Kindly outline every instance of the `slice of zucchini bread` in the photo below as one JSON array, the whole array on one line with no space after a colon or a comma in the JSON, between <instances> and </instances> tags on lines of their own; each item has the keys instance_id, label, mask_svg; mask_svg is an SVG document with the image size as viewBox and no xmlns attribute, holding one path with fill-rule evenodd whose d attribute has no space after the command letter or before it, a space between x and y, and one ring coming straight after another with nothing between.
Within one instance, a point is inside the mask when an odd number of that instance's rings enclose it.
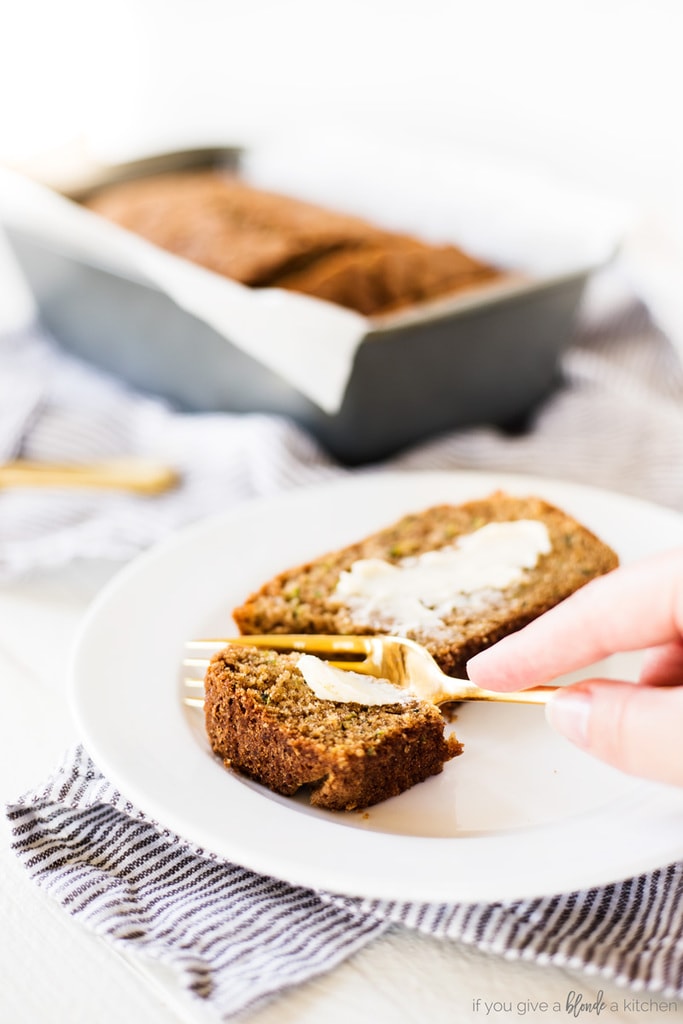
<instances>
[{"instance_id":1,"label":"slice of zucchini bread","mask_svg":"<svg viewBox=\"0 0 683 1024\"><path fill-rule=\"evenodd\" d=\"M304 787L309 788L311 804L333 810L358 810L396 795L442 770L443 764L463 750L456 738L444 736L444 720L436 707L421 701L398 699L396 703L369 706L356 703L340 703L316 697L297 666L298 654L284 654L233 645L227 647L212 658L205 680L205 725L212 749L226 765L289 797Z\"/></svg>"},{"instance_id":2,"label":"slice of zucchini bread","mask_svg":"<svg viewBox=\"0 0 683 1024\"><path fill-rule=\"evenodd\" d=\"M409 516L359 542L277 575L232 613L241 633L393 634L406 636L425 645L445 673L462 676L468 659L507 634L517 630L592 579L617 567L617 554L572 517L538 497L516 497L500 492L457 506L443 504Z\"/></svg>"}]
</instances>

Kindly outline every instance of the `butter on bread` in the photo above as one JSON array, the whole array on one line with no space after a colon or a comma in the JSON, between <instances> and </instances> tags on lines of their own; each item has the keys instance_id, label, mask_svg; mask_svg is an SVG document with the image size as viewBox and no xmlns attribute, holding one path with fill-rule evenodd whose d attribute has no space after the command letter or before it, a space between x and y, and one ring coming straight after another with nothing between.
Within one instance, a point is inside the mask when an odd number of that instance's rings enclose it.
<instances>
[{"instance_id":1,"label":"butter on bread","mask_svg":"<svg viewBox=\"0 0 683 1024\"><path fill-rule=\"evenodd\" d=\"M612 549L572 517L539 497L517 497L499 491L487 497L457 505L439 505L401 518L398 522L360 541L276 575L232 613L241 633L325 633L348 634L391 633L397 630L354 619L354 610L340 599L337 589L341 574L361 559L380 559L395 565L430 551L439 551L489 523L506 523L521 520L537 520L546 526L551 551L540 555L535 566L525 571L517 583L485 596L491 599L452 609L438 629L418 627L402 634L425 645L445 673L462 677L468 658L534 619L592 579L617 567L618 557Z\"/></svg>"}]
</instances>

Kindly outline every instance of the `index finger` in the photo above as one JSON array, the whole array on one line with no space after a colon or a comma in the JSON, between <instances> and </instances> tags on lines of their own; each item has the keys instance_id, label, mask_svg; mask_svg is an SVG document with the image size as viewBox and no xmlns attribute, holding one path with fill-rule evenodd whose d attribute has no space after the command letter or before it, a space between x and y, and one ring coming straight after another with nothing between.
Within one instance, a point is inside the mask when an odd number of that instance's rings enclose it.
<instances>
[{"instance_id":1,"label":"index finger","mask_svg":"<svg viewBox=\"0 0 683 1024\"><path fill-rule=\"evenodd\" d=\"M510 635L471 659L468 665L468 673L473 682L486 689L515 690L545 683L561 675L587 666L611 654L644 648L665 643L683 635L683 547L617 569L591 582L515 634Z\"/></svg>"}]
</instances>

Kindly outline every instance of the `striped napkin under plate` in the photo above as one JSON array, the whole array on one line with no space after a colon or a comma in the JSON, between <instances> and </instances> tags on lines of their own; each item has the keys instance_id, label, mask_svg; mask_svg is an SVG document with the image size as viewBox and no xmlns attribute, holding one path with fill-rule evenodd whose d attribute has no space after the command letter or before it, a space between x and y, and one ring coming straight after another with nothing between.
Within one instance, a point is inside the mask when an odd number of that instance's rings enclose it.
<instances>
[{"instance_id":1,"label":"striped napkin under plate","mask_svg":"<svg viewBox=\"0 0 683 1024\"><path fill-rule=\"evenodd\" d=\"M13 849L33 879L87 928L129 951L169 967L183 987L225 1021L285 989L328 970L395 925L447 940L457 940L503 956L582 969L636 990L683 998L683 864L678 863L623 882L588 891L520 901L485 904L416 904L343 897L290 885L213 857L148 819L104 778L81 746L69 751L60 767L45 784L7 806Z\"/></svg>"},{"instance_id":2,"label":"striped napkin under plate","mask_svg":"<svg viewBox=\"0 0 683 1024\"><path fill-rule=\"evenodd\" d=\"M184 485L152 499L130 494L56 491L7 490L0 501L0 580L66 563L77 557L126 560L181 526L254 497L262 497L348 475L307 434L285 418L261 414L182 414L156 399L144 397L59 351L51 339L32 329L0 337L0 461L18 457L50 462L87 461L125 455L149 456L178 469ZM654 327L643 306L635 302L581 333L562 361L564 385L542 405L526 431L513 436L490 426L449 433L408 450L372 470L423 470L474 469L545 475L605 487L683 510L683 365L673 345Z\"/></svg>"}]
</instances>

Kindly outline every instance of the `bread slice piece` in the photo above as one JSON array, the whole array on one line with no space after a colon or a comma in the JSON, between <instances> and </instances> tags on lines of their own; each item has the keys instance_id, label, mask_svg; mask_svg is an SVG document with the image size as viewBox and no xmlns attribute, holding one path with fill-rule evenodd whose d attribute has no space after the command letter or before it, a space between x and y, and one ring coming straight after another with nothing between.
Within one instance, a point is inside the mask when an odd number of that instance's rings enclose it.
<instances>
[{"instance_id":1,"label":"bread slice piece","mask_svg":"<svg viewBox=\"0 0 683 1024\"><path fill-rule=\"evenodd\" d=\"M297 666L298 654L284 654L232 645L213 656L205 679L205 716L207 733L213 750L227 766L253 778L277 792L291 796L303 787L310 787L311 804L333 810L357 810L396 795L442 770L443 764L463 749L455 737L444 737L444 720L436 707L417 700L370 706L321 700L309 688Z\"/></svg>"},{"instance_id":2,"label":"bread slice piece","mask_svg":"<svg viewBox=\"0 0 683 1024\"><path fill-rule=\"evenodd\" d=\"M436 246L379 228L363 220L290 197L256 189L233 176L211 171L159 175L106 185L84 201L90 210L170 252L251 287L277 287L307 294L371 315L381 314L503 277L502 272L450 245Z\"/></svg>"},{"instance_id":3,"label":"bread slice piece","mask_svg":"<svg viewBox=\"0 0 683 1024\"><path fill-rule=\"evenodd\" d=\"M275 286L315 296L358 311L367 316L384 314L437 297L449 295L500 277L499 272L452 246L431 246L403 236L384 234L370 239L361 245L348 245L318 255L303 266L284 273L273 280Z\"/></svg>"},{"instance_id":4,"label":"bread slice piece","mask_svg":"<svg viewBox=\"0 0 683 1024\"><path fill-rule=\"evenodd\" d=\"M614 569L619 562L616 553L572 517L538 497L516 497L498 491L488 497L456 506L443 504L408 516L359 542L277 575L233 612L238 628L245 634L266 633L399 634L423 643L446 674L464 676L467 659L509 633L517 630L595 577ZM550 547L517 581L501 589L488 589L453 607L437 625L403 629L380 615L368 621L336 592L340 576L360 560L374 558L399 566L407 566L414 557L451 546L490 523L507 523L519 520L537 520L546 526Z\"/></svg>"},{"instance_id":5,"label":"bread slice piece","mask_svg":"<svg viewBox=\"0 0 683 1024\"><path fill-rule=\"evenodd\" d=\"M160 175L113 184L94 193L84 204L92 211L147 239L158 246L219 273L251 286L268 286L276 278L339 248L368 244L382 233L359 219L323 209L308 203L252 188L234 176L209 171Z\"/></svg>"}]
</instances>

